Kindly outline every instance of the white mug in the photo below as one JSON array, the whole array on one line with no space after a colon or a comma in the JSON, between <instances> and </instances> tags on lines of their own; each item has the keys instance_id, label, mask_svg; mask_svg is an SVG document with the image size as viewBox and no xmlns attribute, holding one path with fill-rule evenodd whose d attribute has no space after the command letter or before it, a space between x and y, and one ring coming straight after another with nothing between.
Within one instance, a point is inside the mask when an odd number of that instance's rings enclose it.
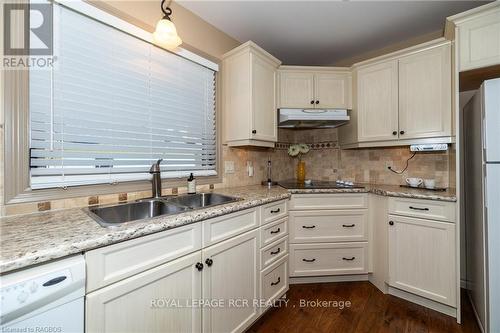
<instances>
[{"instance_id":1,"label":"white mug","mask_svg":"<svg viewBox=\"0 0 500 333\"><path fill-rule=\"evenodd\" d=\"M406 182L412 187L417 187L422 184L423 180L420 178L406 178Z\"/></svg>"},{"instance_id":2,"label":"white mug","mask_svg":"<svg viewBox=\"0 0 500 333\"><path fill-rule=\"evenodd\" d=\"M425 179L424 182L424 187L428 189L434 189L435 187L435 179Z\"/></svg>"}]
</instances>

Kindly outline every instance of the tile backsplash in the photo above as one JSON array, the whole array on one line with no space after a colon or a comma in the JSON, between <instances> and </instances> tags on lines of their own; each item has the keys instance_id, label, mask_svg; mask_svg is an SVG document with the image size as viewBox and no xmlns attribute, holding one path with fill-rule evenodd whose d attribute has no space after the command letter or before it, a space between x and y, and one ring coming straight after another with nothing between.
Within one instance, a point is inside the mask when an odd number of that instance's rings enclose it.
<instances>
[{"instance_id":1,"label":"tile backsplash","mask_svg":"<svg viewBox=\"0 0 500 333\"><path fill-rule=\"evenodd\" d=\"M306 162L306 178L325 180L333 180L342 179L368 183L397 185L403 184L406 177L435 178L438 186L446 187L454 185L454 161L455 156L453 148L446 152L432 153L419 153L409 161L407 170L401 175L395 174L387 169L389 165L398 171L403 169L411 153L407 147L374 148L368 149L340 150L337 144L337 131L333 129L295 130L279 130L279 142L274 149L242 148L230 148L223 145L222 152L222 183L198 186L198 191L206 191L219 188L260 184L262 180L267 179L267 162L269 158L272 162L272 176L274 180L280 180L294 178L297 158L288 157L287 148L290 143L301 143L314 144L312 150L301 158ZM151 196L150 190L140 192L122 193L66 199L50 201L0 206L2 216L68 208L81 207L97 204L108 204L143 198ZM169 194L186 193L186 187L163 189L163 195ZM224 173L224 161L234 161L234 173ZM253 176L248 176L247 163L253 165ZM1 199L3 197L3 176L0 180ZM3 169L3 159L0 164L0 169Z\"/></svg>"}]
</instances>

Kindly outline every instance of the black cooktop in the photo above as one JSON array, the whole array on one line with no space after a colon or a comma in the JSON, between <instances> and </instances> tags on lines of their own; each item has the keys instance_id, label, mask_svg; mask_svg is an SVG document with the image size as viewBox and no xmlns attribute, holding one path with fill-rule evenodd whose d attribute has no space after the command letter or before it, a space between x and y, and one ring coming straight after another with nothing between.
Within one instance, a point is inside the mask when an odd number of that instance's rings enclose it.
<instances>
[{"instance_id":1,"label":"black cooktop","mask_svg":"<svg viewBox=\"0 0 500 333\"><path fill-rule=\"evenodd\" d=\"M298 182L295 180L286 180L282 181L278 181L278 185L284 188L289 189L335 189L358 188L363 188L365 187L355 184L347 184L341 183L334 181L322 181L312 180L311 183Z\"/></svg>"}]
</instances>

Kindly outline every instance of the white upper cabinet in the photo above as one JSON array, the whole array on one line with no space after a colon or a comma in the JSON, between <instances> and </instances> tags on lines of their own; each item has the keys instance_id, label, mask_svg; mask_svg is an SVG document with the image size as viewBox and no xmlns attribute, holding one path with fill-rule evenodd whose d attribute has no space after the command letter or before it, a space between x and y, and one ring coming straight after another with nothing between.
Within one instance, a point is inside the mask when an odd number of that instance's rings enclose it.
<instances>
[{"instance_id":1,"label":"white upper cabinet","mask_svg":"<svg viewBox=\"0 0 500 333\"><path fill-rule=\"evenodd\" d=\"M427 143L429 138L436 143L453 143L452 124L452 98L451 43L443 39L433 41L372 60L367 61L353 66L353 77L356 89L354 93L354 107L351 113L351 123L339 129L339 142L342 147L347 148L404 145L419 143Z\"/></svg>"},{"instance_id":2,"label":"white upper cabinet","mask_svg":"<svg viewBox=\"0 0 500 333\"><path fill-rule=\"evenodd\" d=\"M332 73L317 73L315 76L315 103L316 107L323 108L350 108L349 104L350 86L349 73L338 74Z\"/></svg>"},{"instance_id":3,"label":"white upper cabinet","mask_svg":"<svg viewBox=\"0 0 500 333\"><path fill-rule=\"evenodd\" d=\"M398 66L397 59L385 62L379 63L361 68L357 72L357 100L358 122L358 141L371 141L392 140L398 137Z\"/></svg>"},{"instance_id":4,"label":"white upper cabinet","mask_svg":"<svg viewBox=\"0 0 500 333\"><path fill-rule=\"evenodd\" d=\"M280 72L280 108L309 108L314 107L314 74L309 72Z\"/></svg>"},{"instance_id":5,"label":"white upper cabinet","mask_svg":"<svg viewBox=\"0 0 500 333\"><path fill-rule=\"evenodd\" d=\"M335 109L333 108L347 109L351 109L351 77L350 70L346 68L312 67L299 66L281 66L279 72L279 108L324 108Z\"/></svg>"},{"instance_id":6,"label":"white upper cabinet","mask_svg":"<svg viewBox=\"0 0 500 333\"><path fill-rule=\"evenodd\" d=\"M447 44L442 46L401 58L399 62L399 134L401 139L409 139L447 136L451 135L451 60L451 46Z\"/></svg>"},{"instance_id":7,"label":"white upper cabinet","mask_svg":"<svg viewBox=\"0 0 500 333\"><path fill-rule=\"evenodd\" d=\"M465 71L473 69L491 66L500 64L500 3L494 2L448 18L449 23L454 24L456 28L454 29L455 37L457 41L458 63L459 71Z\"/></svg>"},{"instance_id":8,"label":"white upper cabinet","mask_svg":"<svg viewBox=\"0 0 500 333\"><path fill-rule=\"evenodd\" d=\"M224 141L230 146L250 146L273 147L277 139L277 113L276 90L276 79L277 71L280 61L255 44L250 41L223 55L222 66L223 80L223 107Z\"/></svg>"}]
</instances>

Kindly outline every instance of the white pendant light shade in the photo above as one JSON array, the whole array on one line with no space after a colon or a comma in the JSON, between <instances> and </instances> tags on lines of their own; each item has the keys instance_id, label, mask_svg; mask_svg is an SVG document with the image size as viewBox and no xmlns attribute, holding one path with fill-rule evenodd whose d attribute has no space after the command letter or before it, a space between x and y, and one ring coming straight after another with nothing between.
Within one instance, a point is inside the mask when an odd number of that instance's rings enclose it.
<instances>
[{"instance_id":1,"label":"white pendant light shade","mask_svg":"<svg viewBox=\"0 0 500 333\"><path fill-rule=\"evenodd\" d=\"M155 31L153 34L153 40L155 44L162 47L167 49L172 50L178 47L182 42L181 38L178 36L176 28L173 22L171 21L170 16L172 14L172 10L170 7L171 0L165 8L165 0L161 0L161 9L165 16L157 23Z\"/></svg>"},{"instance_id":2,"label":"white pendant light shade","mask_svg":"<svg viewBox=\"0 0 500 333\"><path fill-rule=\"evenodd\" d=\"M164 18L157 23L155 32L153 33L153 37L155 44L156 44L167 49L174 49L183 43L181 39L178 35L175 25L169 20Z\"/></svg>"}]
</instances>

